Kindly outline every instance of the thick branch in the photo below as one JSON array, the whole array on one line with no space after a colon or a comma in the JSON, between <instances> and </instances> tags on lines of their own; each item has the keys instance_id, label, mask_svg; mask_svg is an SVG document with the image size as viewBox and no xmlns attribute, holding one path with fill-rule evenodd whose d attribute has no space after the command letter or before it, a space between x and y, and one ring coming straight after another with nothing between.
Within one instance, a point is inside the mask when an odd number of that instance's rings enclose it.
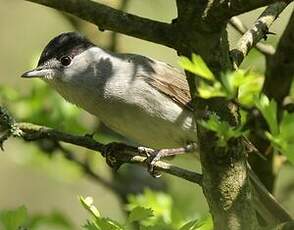
<instances>
[{"instance_id":1,"label":"thick branch","mask_svg":"<svg viewBox=\"0 0 294 230\"><path fill-rule=\"evenodd\" d=\"M28 1L36 3L43 5L72 14L80 18L95 24L99 27L100 30L109 30L117 32L138 38L149 41L164 45L169 47L173 47L172 26L169 24L156 21L123 12L110 7L103 4L88 0L26 0Z\"/></svg>"},{"instance_id":2,"label":"thick branch","mask_svg":"<svg viewBox=\"0 0 294 230\"><path fill-rule=\"evenodd\" d=\"M279 15L286 7L288 3L282 2L277 2L267 7L254 24L240 39L237 44L237 47L231 51L231 55L234 67L237 68L242 62L244 58L249 52L262 38L266 38L267 33L269 32L269 28Z\"/></svg>"},{"instance_id":3,"label":"thick branch","mask_svg":"<svg viewBox=\"0 0 294 230\"><path fill-rule=\"evenodd\" d=\"M19 123L15 122L11 123L12 119L7 119L9 116L3 112L0 106L0 127L9 127L9 132L11 135L20 137L27 141L33 141L43 139L45 138L56 141L60 141L87 148L92 150L101 152L102 156L106 157L107 163L111 166L118 168L121 164L126 163L135 163L146 167L146 156L142 155L138 148L119 143L102 144L93 139L91 136L82 136L74 135L58 131L54 129L43 126L36 125L29 123ZM164 162L158 161L155 165L156 170L164 172L184 179L197 184L201 185L202 176L200 174L184 169L180 168ZM8 121L12 124L7 123Z\"/></svg>"}]
</instances>

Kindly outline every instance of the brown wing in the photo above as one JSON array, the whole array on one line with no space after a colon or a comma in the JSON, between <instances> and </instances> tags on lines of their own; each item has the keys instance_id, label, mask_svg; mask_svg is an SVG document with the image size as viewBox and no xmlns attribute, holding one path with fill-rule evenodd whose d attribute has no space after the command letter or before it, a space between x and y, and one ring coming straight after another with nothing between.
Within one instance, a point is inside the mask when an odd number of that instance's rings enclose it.
<instances>
[{"instance_id":1,"label":"brown wing","mask_svg":"<svg viewBox=\"0 0 294 230\"><path fill-rule=\"evenodd\" d=\"M181 106L188 108L189 110L193 110L190 104L191 99L190 95L189 88L185 75L175 68L165 63L157 61L154 61L153 68L156 72L150 74L153 76L148 77L148 83L154 87L161 92L172 98L176 102Z\"/></svg>"}]
</instances>

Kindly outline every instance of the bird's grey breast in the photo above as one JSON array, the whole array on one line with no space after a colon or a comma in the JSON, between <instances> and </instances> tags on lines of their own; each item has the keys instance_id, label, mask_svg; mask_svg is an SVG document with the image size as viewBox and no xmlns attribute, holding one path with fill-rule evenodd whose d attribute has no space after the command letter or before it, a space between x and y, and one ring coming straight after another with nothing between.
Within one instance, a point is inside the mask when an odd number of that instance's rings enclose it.
<instances>
[{"instance_id":1,"label":"bird's grey breast","mask_svg":"<svg viewBox=\"0 0 294 230\"><path fill-rule=\"evenodd\" d=\"M163 148L181 146L196 139L196 131L195 124L192 113L179 105L169 97L150 85L146 79L157 72L154 66L154 61L143 56L131 55L118 55L107 52L95 47L94 47L80 54L80 58L74 59L72 65L77 61L75 68L68 71L67 76L69 83L65 83L66 87L57 85L57 89L66 99L100 118L105 124L119 133L139 143L140 144L156 148Z\"/></svg>"}]
</instances>

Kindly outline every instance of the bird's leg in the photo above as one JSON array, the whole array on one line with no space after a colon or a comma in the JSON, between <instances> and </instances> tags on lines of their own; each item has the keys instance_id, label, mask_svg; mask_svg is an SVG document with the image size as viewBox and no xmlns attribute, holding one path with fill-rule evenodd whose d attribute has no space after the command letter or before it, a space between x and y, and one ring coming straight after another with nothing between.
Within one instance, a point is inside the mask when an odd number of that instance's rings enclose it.
<instances>
[{"instance_id":1,"label":"bird's leg","mask_svg":"<svg viewBox=\"0 0 294 230\"><path fill-rule=\"evenodd\" d=\"M148 171L153 177L157 178L161 176L162 175L158 172L156 172L155 167L156 162L160 160L161 158L166 157L184 154L190 152L196 151L197 147L198 147L196 143L192 143L184 147L175 148L165 149L154 150L154 149L143 147L138 147L138 151L147 156L146 162L148 167Z\"/></svg>"}]
</instances>

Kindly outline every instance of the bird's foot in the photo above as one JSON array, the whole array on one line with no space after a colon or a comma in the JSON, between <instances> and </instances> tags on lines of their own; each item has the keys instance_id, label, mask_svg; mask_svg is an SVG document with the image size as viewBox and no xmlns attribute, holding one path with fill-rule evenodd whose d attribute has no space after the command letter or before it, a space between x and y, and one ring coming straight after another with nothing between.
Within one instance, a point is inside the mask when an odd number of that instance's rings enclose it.
<instances>
[{"instance_id":1,"label":"bird's foot","mask_svg":"<svg viewBox=\"0 0 294 230\"><path fill-rule=\"evenodd\" d=\"M161 175L161 173L155 170L155 165L157 161L159 161L162 156L161 151L162 150L156 150L149 148L143 147L139 147L138 150L147 157L146 158L147 169L151 176L156 177L154 178L159 178Z\"/></svg>"},{"instance_id":2,"label":"bird's foot","mask_svg":"<svg viewBox=\"0 0 294 230\"><path fill-rule=\"evenodd\" d=\"M195 151L197 149L197 145L195 142L184 147L176 148L164 149L156 150L149 148L143 147L139 147L138 150L147 157L146 162L148 169L148 171L153 177L158 178L161 176L160 172L156 171L156 164L160 159L164 157L168 157Z\"/></svg>"}]
</instances>

